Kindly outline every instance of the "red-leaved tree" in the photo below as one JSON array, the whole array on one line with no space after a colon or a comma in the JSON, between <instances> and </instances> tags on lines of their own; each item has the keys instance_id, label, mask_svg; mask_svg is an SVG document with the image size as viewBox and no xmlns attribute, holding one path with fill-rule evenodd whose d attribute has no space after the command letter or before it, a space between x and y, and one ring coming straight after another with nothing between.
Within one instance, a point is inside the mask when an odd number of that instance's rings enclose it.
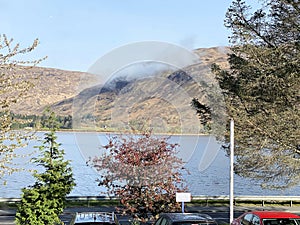
<instances>
[{"instance_id":1,"label":"red-leaved tree","mask_svg":"<svg viewBox=\"0 0 300 225\"><path fill-rule=\"evenodd\" d=\"M107 150L102 156L93 158L90 163L101 173L101 178L99 181L99 185L106 187L108 194L119 198L123 207L118 209L122 212L133 216L133 218L145 221L151 217L156 217L160 212L180 211L180 204L176 202L176 192L183 192L188 190L184 182L182 176L182 172L184 172L183 161L176 156L178 144L168 143L168 138L159 136L154 136L148 131L140 135L117 136L109 138L109 143L103 147Z\"/></svg>"}]
</instances>

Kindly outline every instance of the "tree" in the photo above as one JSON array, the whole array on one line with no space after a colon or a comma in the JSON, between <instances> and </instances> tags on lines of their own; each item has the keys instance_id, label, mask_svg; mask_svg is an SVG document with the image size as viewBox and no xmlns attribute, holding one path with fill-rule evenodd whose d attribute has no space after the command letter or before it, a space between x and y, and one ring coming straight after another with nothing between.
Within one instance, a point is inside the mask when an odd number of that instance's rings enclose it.
<instances>
[{"instance_id":1,"label":"tree","mask_svg":"<svg viewBox=\"0 0 300 225\"><path fill-rule=\"evenodd\" d=\"M19 44L13 45L13 39L9 39L4 35L0 35L0 169L0 179L3 179L4 175L10 174L18 169L12 162L16 156L15 150L26 145L26 140L29 140L31 135L23 131L12 131L13 118L11 114L11 107L26 96L27 91L33 86L30 78L20 71L29 70L43 59L29 61L25 61L14 59L31 52L36 48L38 44L37 38L29 48L20 48Z\"/></svg>"},{"instance_id":2,"label":"tree","mask_svg":"<svg viewBox=\"0 0 300 225\"><path fill-rule=\"evenodd\" d=\"M33 175L36 179L35 185L22 189L23 195L16 214L16 224L32 224L39 225L50 224L48 225L57 224L62 224L58 216L64 211L66 197L71 191L75 185L72 172L72 169L69 161L64 160L64 150L58 148L61 145L56 142L57 137L55 134L56 127L58 126L54 113L50 113L48 123L48 128L50 128L50 132L46 133L43 144L38 148L41 152L40 157L34 159L34 162L39 166L43 166L44 171L40 173L36 172Z\"/></svg>"},{"instance_id":3,"label":"tree","mask_svg":"<svg viewBox=\"0 0 300 225\"><path fill-rule=\"evenodd\" d=\"M125 207L120 210L130 215L137 219L144 221L148 219L149 213L154 217L163 212L180 210L180 204L176 203L176 192L186 191L186 187L183 183L182 175L181 171L184 170L182 160L176 157L177 149L178 144L171 144L167 142L167 138L152 136L151 132L145 132L140 135L121 136L111 137L108 144L103 148L106 149L102 156L91 159L90 163L102 174L99 180L99 185L106 187L109 194L119 198L121 204Z\"/></svg>"},{"instance_id":4,"label":"tree","mask_svg":"<svg viewBox=\"0 0 300 225\"><path fill-rule=\"evenodd\" d=\"M257 179L266 188L286 188L298 184L300 180L300 115L299 111L300 63L300 8L298 0L265 0L259 9L251 12L251 8L243 0L234 0L226 13L225 26L233 31L230 38L231 52L228 56L229 69L224 69L215 64L212 68L224 93L228 115L235 120L235 172L242 176Z\"/></svg>"}]
</instances>

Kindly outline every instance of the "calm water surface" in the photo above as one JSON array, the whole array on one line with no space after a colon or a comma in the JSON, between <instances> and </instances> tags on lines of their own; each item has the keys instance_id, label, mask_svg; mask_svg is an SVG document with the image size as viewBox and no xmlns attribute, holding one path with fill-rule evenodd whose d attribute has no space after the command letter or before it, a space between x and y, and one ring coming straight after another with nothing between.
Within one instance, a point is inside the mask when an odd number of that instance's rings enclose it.
<instances>
[{"instance_id":1,"label":"calm water surface","mask_svg":"<svg viewBox=\"0 0 300 225\"><path fill-rule=\"evenodd\" d=\"M184 178L192 195L229 195L229 158L226 157L224 152L220 149L220 145L213 137L207 136L172 136L170 141L175 142L180 144L179 155L186 163L185 167L189 170L190 174L186 174ZM88 157L102 154L101 146L107 143L108 136L104 134L94 133L79 133L57 132L58 142L62 144L61 148L65 150L66 155L65 158L71 160L76 186L70 195L73 196L96 196L105 190L98 186L96 180L100 176L97 172L86 164ZM259 184L247 179L235 176L234 181L235 182L234 191L234 195L298 195L300 192L300 186L284 191L278 191L264 190L259 187ZM0 197L20 197L22 188L33 184L34 180L30 173L26 172L12 174L6 177L8 184L0 186ZM36 168L33 164L28 162L28 159L20 159L16 160L25 168ZM33 147L40 144L37 142L33 142L27 148L22 150L26 152L32 151ZM43 137L43 133L39 133L39 137Z\"/></svg>"}]
</instances>

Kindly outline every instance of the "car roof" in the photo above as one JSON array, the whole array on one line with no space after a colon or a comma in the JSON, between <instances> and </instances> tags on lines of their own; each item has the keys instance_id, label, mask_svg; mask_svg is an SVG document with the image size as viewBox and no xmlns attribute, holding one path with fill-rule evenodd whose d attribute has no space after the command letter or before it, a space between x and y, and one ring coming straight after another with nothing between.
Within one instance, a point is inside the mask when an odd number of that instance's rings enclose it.
<instances>
[{"instance_id":1,"label":"car roof","mask_svg":"<svg viewBox=\"0 0 300 225\"><path fill-rule=\"evenodd\" d=\"M260 217L261 218L267 218L265 219L270 218L300 218L300 216L289 212L281 211L251 211L253 212L249 212L256 215Z\"/></svg>"},{"instance_id":2,"label":"car roof","mask_svg":"<svg viewBox=\"0 0 300 225\"><path fill-rule=\"evenodd\" d=\"M106 224L111 225L118 224L118 222L116 216L114 212L76 212L75 218L75 222L74 224L88 225L89 224Z\"/></svg>"},{"instance_id":3,"label":"car roof","mask_svg":"<svg viewBox=\"0 0 300 225\"><path fill-rule=\"evenodd\" d=\"M196 213L164 213L160 215L166 217L167 217L174 222L185 221L214 221L212 217L206 214Z\"/></svg>"}]
</instances>

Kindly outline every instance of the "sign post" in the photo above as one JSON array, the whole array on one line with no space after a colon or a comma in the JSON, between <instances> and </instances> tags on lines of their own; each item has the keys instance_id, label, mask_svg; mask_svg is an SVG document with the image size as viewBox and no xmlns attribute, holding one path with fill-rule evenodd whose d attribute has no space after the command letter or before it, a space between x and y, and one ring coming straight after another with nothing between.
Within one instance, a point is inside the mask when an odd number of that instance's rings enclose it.
<instances>
[{"instance_id":1,"label":"sign post","mask_svg":"<svg viewBox=\"0 0 300 225\"><path fill-rule=\"evenodd\" d=\"M176 193L176 202L181 202L182 204L182 213L184 213L184 203L187 202L191 202L191 193L187 193L180 192Z\"/></svg>"},{"instance_id":2,"label":"sign post","mask_svg":"<svg viewBox=\"0 0 300 225\"><path fill-rule=\"evenodd\" d=\"M235 120L231 119L230 124L230 224L233 220L234 212L233 208L234 206L234 121Z\"/></svg>"}]
</instances>

